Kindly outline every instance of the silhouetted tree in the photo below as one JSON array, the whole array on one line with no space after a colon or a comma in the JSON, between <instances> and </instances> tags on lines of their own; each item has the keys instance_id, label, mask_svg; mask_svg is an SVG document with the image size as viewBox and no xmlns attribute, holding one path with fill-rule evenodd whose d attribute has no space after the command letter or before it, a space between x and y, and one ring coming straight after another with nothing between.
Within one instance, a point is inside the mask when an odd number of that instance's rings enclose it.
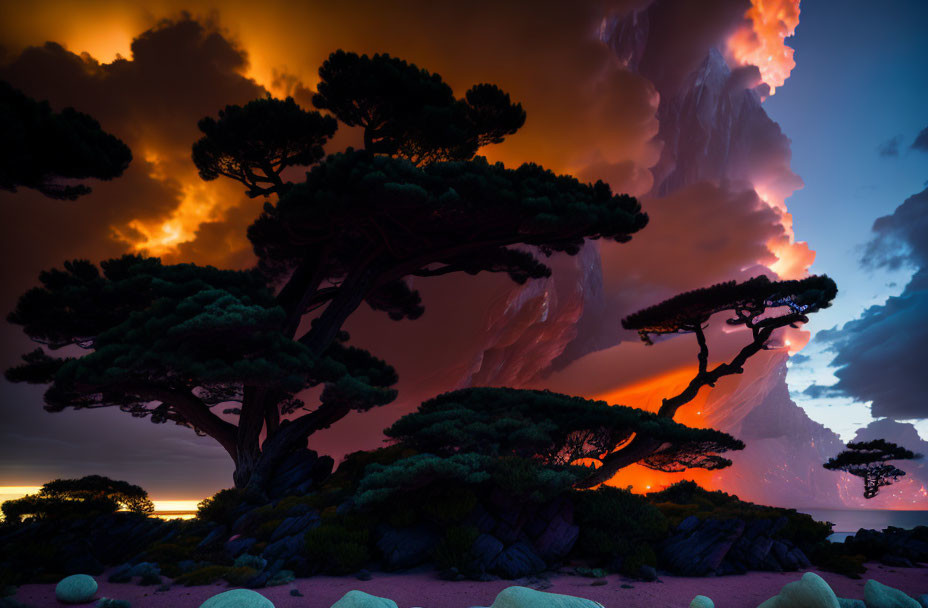
<instances>
[{"instance_id":1,"label":"silhouetted tree","mask_svg":"<svg viewBox=\"0 0 928 608\"><path fill-rule=\"evenodd\" d=\"M18 187L32 188L51 198L73 200L92 191L85 184L70 184L62 180L80 180L88 178L107 180L120 176L131 162L131 151L121 140L103 130L95 119L70 107L56 114L46 101L35 101L5 82L0 81L0 167L0 189L15 192Z\"/></svg>"},{"instance_id":2,"label":"silhouetted tree","mask_svg":"<svg viewBox=\"0 0 928 608\"><path fill-rule=\"evenodd\" d=\"M326 60L319 70L321 81L312 101L316 107L330 111L346 125L363 127L365 148L371 152L402 156L419 165L438 161L469 160L482 145L502 142L505 136L515 133L524 124L526 115L520 104L513 104L509 96L493 84L478 84L467 91L463 100L456 99L451 89L439 76L387 54L376 54L372 57L337 50Z\"/></svg>"},{"instance_id":3,"label":"silhouetted tree","mask_svg":"<svg viewBox=\"0 0 928 608\"><path fill-rule=\"evenodd\" d=\"M120 508L143 514L151 514L154 510L154 505L149 499L146 491L140 487L124 481L114 480L100 475L91 475L78 479L59 479L44 484L38 494L4 502L1 507L6 521L13 522L34 518L39 519L56 518L114 512Z\"/></svg>"},{"instance_id":4,"label":"silhouetted tree","mask_svg":"<svg viewBox=\"0 0 928 608\"><path fill-rule=\"evenodd\" d=\"M663 399L657 415L671 420L679 408L692 401L702 387L713 386L721 377L743 373L743 367L749 358L768 347L769 341L777 329L808 322L808 315L828 307L838 291L834 282L825 275L787 281L771 281L763 275L740 283L732 281L684 293L628 316L621 322L624 328L637 331L646 344L652 345L651 336L684 333L694 333L699 347L697 373L679 394ZM725 321L730 325L743 326L750 331L751 340L730 360L709 368L709 350L704 330L712 316L723 311L734 315ZM602 459L603 465L583 483L587 486L607 481L620 469L651 457L660 447L658 440L642 435L638 435L622 449L610 453Z\"/></svg>"},{"instance_id":5,"label":"silhouetted tree","mask_svg":"<svg viewBox=\"0 0 928 608\"><path fill-rule=\"evenodd\" d=\"M723 451L744 449L743 442L717 430L691 428L645 410L544 391L497 388L472 388L447 393L423 403L416 412L406 415L386 430L385 434L416 450L445 456L470 452L493 457L517 457L531 460L545 466L567 466L587 459L600 462L633 437L642 437L659 444L660 448L639 462L646 467L667 472L677 472L689 468L720 469L731 465L731 461L720 456Z\"/></svg>"},{"instance_id":6,"label":"silhouetted tree","mask_svg":"<svg viewBox=\"0 0 928 608\"><path fill-rule=\"evenodd\" d=\"M220 111L218 120L208 117L202 119L198 125L204 136L194 144L192 156L202 178L208 181L223 176L239 181L249 189L245 192L251 197L283 194L285 186L281 173L290 166L310 166L324 157L323 146L337 130L337 120L317 113L304 111L290 97L282 101L269 97L248 102L244 107L231 105Z\"/></svg>"},{"instance_id":7,"label":"silhouetted tree","mask_svg":"<svg viewBox=\"0 0 928 608\"><path fill-rule=\"evenodd\" d=\"M852 442L847 444L847 449L830 459L823 465L825 469L845 471L864 480L864 498L871 499L878 494L881 487L889 486L907 473L888 463L889 461L918 459L922 456L909 450L883 439L878 439L866 442Z\"/></svg>"},{"instance_id":8,"label":"silhouetted tree","mask_svg":"<svg viewBox=\"0 0 928 608\"><path fill-rule=\"evenodd\" d=\"M206 178L226 172L252 190L270 188L280 199L269 203L247 233L259 260L259 272L235 272L191 265L163 266L159 260L129 256L104 262L100 269L83 260L40 275L42 286L26 292L8 319L50 350L73 345L90 351L82 357L52 357L42 348L24 356L24 365L7 370L9 380L51 384L45 396L48 410L114 406L133 415L186 425L216 439L236 462L235 486L262 489L283 457L306 446L308 436L355 411L389 403L394 397L394 370L365 351L347 346L342 324L364 302L398 320L422 315L421 298L403 279L456 273L505 272L518 283L551 273L541 259L556 252L576 254L587 237L625 242L648 222L635 198L613 194L605 183L587 184L528 163L514 170L455 151L456 161L415 165L399 154L414 133L390 114L405 112L384 82L392 82L395 60L385 60L354 83L353 93L337 97L349 107L377 106L377 122L365 127L380 130L366 137L371 149L334 154L312 167L302 184L277 183L279 162L263 172L270 185L252 178L263 159L280 159L280 140L298 141L297 149L315 151L329 133L327 122L298 113L290 102L265 102L245 108L226 108L219 122L205 122L207 134L195 155ZM482 123L467 135L485 143L499 140L518 125L500 126L494 117L505 95L478 87L471 105ZM266 114L313 126L302 132L269 137L223 118ZM445 90L439 77L409 65L406 87ZM296 396L314 386L323 386L312 408ZM333 95L335 76L322 69L320 89ZM236 425L212 411L222 402L239 418ZM252 145L265 153L245 153Z\"/></svg>"}]
</instances>

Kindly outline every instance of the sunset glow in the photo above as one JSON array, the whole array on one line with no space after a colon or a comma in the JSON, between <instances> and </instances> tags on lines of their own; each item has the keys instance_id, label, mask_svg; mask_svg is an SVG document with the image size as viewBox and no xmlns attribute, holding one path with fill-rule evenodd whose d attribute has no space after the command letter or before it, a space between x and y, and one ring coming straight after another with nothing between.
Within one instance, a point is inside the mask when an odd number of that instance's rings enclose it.
<instances>
[{"instance_id":1,"label":"sunset glow","mask_svg":"<svg viewBox=\"0 0 928 608\"><path fill-rule=\"evenodd\" d=\"M799 0L752 0L752 5L745 16L748 23L737 29L727 41L728 49L735 63L740 66L753 65L758 67L762 81L770 87L769 94L773 95L776 89L784 84L795 65L794 50L785 44L785 39L793 35L798 24L800 15Z\"/></svg>"}]
</instances>

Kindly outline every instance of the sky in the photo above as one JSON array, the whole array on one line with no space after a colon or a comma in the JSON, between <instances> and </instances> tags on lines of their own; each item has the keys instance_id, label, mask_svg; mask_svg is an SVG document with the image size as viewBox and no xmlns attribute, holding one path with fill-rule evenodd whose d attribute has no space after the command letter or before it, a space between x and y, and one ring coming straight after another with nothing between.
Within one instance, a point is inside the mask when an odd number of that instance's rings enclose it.
<instances>
[{"instance_id":1,"label":"sky","mask_svg":"<svg viewBox=\"0 0 928 608\"><path fill-rule=\"evenodd\" d=\"M859 317L867 307L882 304L888 297L900 295L915 269L911 263L897 269L863 266L867 243L875 236L872 229L875 219L890 214L908 198L928 186L928 151L913 149L912 144L928 123L925 100L928 95L928 45L923 26L928 19L928 6L924 2L903 0L881 3L877 10L870 2L851 0L838 9L829 2L803 1L800 24L788 44L795 49L796 64L786 85L764 103L765 109L791 139L793 169L802 176L805 185L788 200L798 239L812 242L817 254L811 272L828 274L838 282L840 294L832 308L817 315L808 327L814 332L841 326ZM812 384L828 386L835 381L830 344L814 340L804 352L811 360L793 363L789 378L792 395L812 417L840 433L845 440L852 439L856 430L872 421L869 406L852 396L835 395L814 399L803 392ZM923 419L916 425L922 437L928 439L928 423Z\"/></svg>"},{"instance_id":2,"label":"sky","mask_svg":"<svg viewBox=\"0 0 928 608\"><path fill-rule=\"evenodd\" d=\"M877 415L912 422L928 440L928 411L906 397L924 393L924 376L918 373L918 319L928 308L918 273L928 261L922 192L928 177L928 145L912 147L928 120L925 104L928 45L918 29L928 15L923 2L849 3L733 0L467 3L410 2L388 9L379 3L185 2L166 0L144 4L64 1L6 5L1 31L0 76L37 98L88 112L132 147L135 160L122 178L94 185L94 193L75 203L48 200L33 192L0 193L0 256L17 263L4 266L0 304L8 311L41 270L78 256L95 260L142 250L170 262L190 261L243 269L254 261L243 233L264 201L247 199L233 183L200 181L188 156L199 118L268 93L293 96L307 108L319 65L332 49L393 53L441 74L459 95L476 82L494 82L524 104L530 118L520 133L480 153L510 165L531 161L639 196L652 222L627 245L593 243L574 258L553 259L554 277L516 288L503 277L443 278L417 282L428 310L420 321L393 323L368 310L360 310L346 326L360 345L389 360L400 372L400 400L312 438L311 447L335 455L380 444L379 430L434 393L466 385L540 386L590 396L620 395L631 405L654 386L672 386L692 364L693 346L680 337L649 350L619 326L618 318L678 292L762 273L787 279L826 272L841 290L833 308L816 315L808 326L780 337L790 343L705 399L706 408L684 414L686 423L740 424L742 413L728 416L721 394L736 394L790 354L788 393L814 419L850 440ZM227 486L231 466L221 448L181 427L159 427L108 410L44 413L39 388L2 382L0 393L0 486L35 486L52 477L104 472L151 488L161 499L201 496ZM15 326L0 327L0 362L6 368L31 346ZM713 358L734 352L740 336L712 328ZM328 151L359 144L358 131L341 127Z\"/></svg>"}]
</instances>

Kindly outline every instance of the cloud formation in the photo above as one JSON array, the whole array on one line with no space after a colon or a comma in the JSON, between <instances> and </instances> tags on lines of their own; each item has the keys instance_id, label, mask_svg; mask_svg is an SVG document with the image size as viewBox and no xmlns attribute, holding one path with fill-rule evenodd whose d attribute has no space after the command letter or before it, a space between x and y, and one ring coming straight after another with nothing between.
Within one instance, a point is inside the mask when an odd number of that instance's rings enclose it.
<instances>
[{"instance_id":1,"label":"cloud formation","mask_svg":"<svg viewBox=\"0 0 928 608\"><path fill-rule=\"evenodd\" d=\"M926 126L916 137L911 146L912 149L924 152L928 152L928 126Z\"/></svg>"},{"instance_id":2,"label":"cloud formation","mask_svg":"<svg viewBox=\"0 0 928 608\"><path fill-rule=\"evenodd\" d=\"M878 155L882 158L893 158L899 156L899 149L902 139L900 134L881 143L877 148Z\"/></svg>"},{"instance_id":3,"label":"cloud formation","mask_svg":"<svg viewBox=\"0 0 928 608\"><path fill-rule=\"evenodd\" d=\"M928 189L909 198L890 215L877 219L873 225L874 238L866 245L863 265L872 269L912 267L917 271L899 296L889 298L884 305L870 307L860 317L835 330L820 332L819 339L829 343L836 353L831 365L837 368L838 382L829 387L809 387L813 391L828 395L845 395L862 402L872 401L872 416L903 420L928 418L928 405L924 398L928 385L924 372L925 346L928 341L928 326L924 321L928 313Z\"/></svg>"}]
</instances>

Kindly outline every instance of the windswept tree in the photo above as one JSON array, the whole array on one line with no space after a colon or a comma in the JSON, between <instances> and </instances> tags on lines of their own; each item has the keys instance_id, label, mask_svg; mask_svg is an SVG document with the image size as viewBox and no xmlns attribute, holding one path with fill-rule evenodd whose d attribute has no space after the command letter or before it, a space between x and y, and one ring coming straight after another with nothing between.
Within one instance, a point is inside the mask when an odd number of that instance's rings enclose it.
<instances>
[{"instance_id":1,"label":"windswept tree","mask_svg":"<svg viewBox=\"0 0 928 608\"><path fill-rule=\"evenodd\" d=\"M577 254L586 238L625 242L648 221L634 197L614 194L605 183L587 184L528 163L514 170L473 155L477 145L496 142L518 128L507 95L479 86L465 105L472 111L462 130L436 147L386 86L400 62L410 90L431 90L447 101L439 76L398 61L361 58L372 65L368 77L335 85L340 76L323 67L319 88L333 108L364 108L367 149L330 155L310 169L303 184L282 182L280 161L293 141L303 163L313 158L331 131L331 124L314 113L268 101L240 108L226 108L219 121L201 123L205 134L193 156L205 178L224 174L245 184L251 193L277 195L247 232L260 262L256 271L238 272L186 264L162 265L159 260L126 256L96 265L78 260L40 275L41 286L26 293L8 319L45 347L24 355L24 364L7 371L9 380L47 384L46 409L116 407L132 415L189 426L217 440L235 461L235 485L261 491L284 456L306 447L308 437L351 412L389 403L394 397L394 370L371 354L348 345L342 325L363 302L395 319L415 318L424 313L420 295L407 284L406 277L501 271L519 283L551 274L543 259L557 252ZM271 136L228 117L282 115L303 131L271 130ZM332 109L341 121L356 125L350 114ZM335 53L325 65L331 65L349 54ZM237 416L232 420L217 414L217 407ZM61 357L48 352L70 346Z\"/></svg>"},{"instance_id":2,"label":"windswept tree","mask_svg":"<svg viewBox=\"0 0 928 608\"><path fill-rule=\"evenodd\" d=\"M44 484L38 493L17 499L4 502L2 508L5 520L11 522L19 522L25 519L41 519L67 517L72 515L83 516L93 513L107 513L122 509L142 514L151 514L155 509L144 488L126 482L97 475L91 475L76 479L58 479Z\"/></svg>"},{"instance_id":3,"label":"windswept tree","mask_svg":"<svg viewBox=\"0 0 928 608\"><path fill-rule=\"evenodd\" d=\"M852 442L847 444L847 449L830 459L823 465L826 469L843 471L864 479L864 490L863 495L865 499L871 499L879 493L879 489L896 482L907 473L888 462L892 461L920 459L921 455L883 439L879 439L866 442Z\"/></svg>"},{"instance_id":4,"label":"windswept tree","mask_svg":"<svg viewBox=\"0 0 928 608\"><path fill-rule=\"evenodd\" d=\"M73 200L92 191L90 187L74 181L90 178L107 180L120 176L127 168L132 158L130 149L118 138L104 131L94 118L69 107L58 113L54 112L46 101L36 101L14 88L9 83L0 81L0 165L0 189L15 192L18 187L32 188L51 198Z\"/></svg>"},{"instance_id":5,"label":"windswept tree","mask_svg":"<svg viewBox=\"0 0 928 608\"><path fill-rule=\"evenodd\" d=\"M823 275L800 280L772 281L763 275L740 283L732 281L684 293L628 316L621 322L624 328L637 331L646 344L653 345L652 337L684 333L694 334L699 348L697 373L680 393L663 399L657 415L661 418L672 419L680 408L692 401L703 387L712 386L724 376L743 373L748 358L768 348L776 330L808 322L808 316L830 305L838 290L834 281ZM624 446L601 459L602 466L580 485L587 487L605 482L626 466L644 461L663 449L659 439L639 433ZM711 318L720 313L731 315L725 322L733 326L743 326L745 336L750 339L731 360L710 367L708 346L705 331Z\"/></svg>"},{"instance_id":6,"label":"windswept tree","mask_svg":"<svg viewBox=\"0 0 928 608\"><path fill-rule=\"evenodd\" d=\"M731 461L719 455L727 451L743 449L744 443L718 430L691 428L645 410L544 391L497 388L470 388L447 393L425 402L416 411L401 418L385 431L386 435L413 449L442 456L471 453L494 457L514 457L526 459L547 467L560 467L593 461L598 463L634 437L645 437L660 444L661 448L639 461L646 467L667 472L677 472L690 468L718 469L730 466Z\"/></svg>"}]
</instances>

